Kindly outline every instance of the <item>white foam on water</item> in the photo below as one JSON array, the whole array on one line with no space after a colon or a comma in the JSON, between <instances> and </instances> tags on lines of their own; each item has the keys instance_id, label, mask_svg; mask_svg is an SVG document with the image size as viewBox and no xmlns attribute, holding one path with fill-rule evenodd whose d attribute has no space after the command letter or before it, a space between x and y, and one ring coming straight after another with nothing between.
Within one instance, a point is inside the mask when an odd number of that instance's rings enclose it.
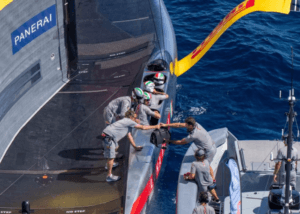
<instances>
[{"instance_id":1,"label":"white foam on water","mask_svg":"<svg viewBox=\"0 0 300 214\"><path fill-rule=\"evenodd\" d=\"M191 107L189 111L192 115L199 115L204 114L207 110L203 107L199 107L201 108L197 107Z\"/></svg>"}]
</instances>

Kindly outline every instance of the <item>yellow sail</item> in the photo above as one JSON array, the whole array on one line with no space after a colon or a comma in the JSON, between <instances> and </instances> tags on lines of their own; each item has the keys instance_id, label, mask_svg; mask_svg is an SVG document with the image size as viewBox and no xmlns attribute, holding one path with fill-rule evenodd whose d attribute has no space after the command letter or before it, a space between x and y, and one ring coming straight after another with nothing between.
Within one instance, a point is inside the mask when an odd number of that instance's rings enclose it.
<instances>
[{"instance_id":1,"label":"yellow sail","mask_svg":"<svg viewBox=\"0 0 300 214\"><path fill-rule=\"evenodd\" d=\"M256 11L271 12L275 12L279 13L288 14L290 11L291 0L246 0L233 9L218 25L210 34L195 50L185 57L179 61L175 63L174 68L175 66L175 75L180 76L188 70L201 59L204 55L227 29L240 18L248 14ZM173 65L169 67L173 68Z\"/></svg>"},{"instance_id":2,"label":"yellow sail","mask_svg":"<svg viewBox=\"0 0 300 214\"><path fill-rule=\"evenodd\" d=\"M14 1L12 0L0 0L0 11L10 3Z\"/></svg>"}]
</instances>

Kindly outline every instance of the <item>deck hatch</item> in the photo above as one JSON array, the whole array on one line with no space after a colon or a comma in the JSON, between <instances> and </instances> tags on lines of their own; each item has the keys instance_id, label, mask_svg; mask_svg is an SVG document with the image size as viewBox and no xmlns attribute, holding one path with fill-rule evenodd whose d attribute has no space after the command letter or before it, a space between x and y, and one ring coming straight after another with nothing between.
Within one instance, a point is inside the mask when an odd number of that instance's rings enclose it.
<instances>
[{"instance_id":1,"label":"deck hatch","mask_svg":"<svg viewBox=\"0 0 300 214\"><path fill-rule=\"evenodd\" d=\"M38 82L42 79L41 73L40 62L38 62L40 61L36 62L28 68L12 81L0 94L0 104L1 102L0 111L0 122L6 114L15 103L31 88Z\"/></svg>"}]
</instances>

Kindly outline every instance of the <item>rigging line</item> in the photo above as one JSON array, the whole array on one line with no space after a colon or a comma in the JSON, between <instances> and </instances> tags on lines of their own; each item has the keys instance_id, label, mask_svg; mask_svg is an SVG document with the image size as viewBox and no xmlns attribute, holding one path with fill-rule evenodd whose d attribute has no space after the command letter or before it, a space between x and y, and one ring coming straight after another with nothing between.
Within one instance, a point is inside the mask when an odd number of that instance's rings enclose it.
<instances>
[{"instance_id":1,"label":"rigging line","mask_svg":"<svg viewBox=\"0 0 300 214\"><path fill-rule=\"evenodd\" d=\"M162 16L162 7L161 0L159 0L160 10L161 23L162 35L162 39L163 45L162 43L163 47L163 53L161 50L162 54L162 58L164 61L164 51L165 49L164 38L165 40L164 35L163 23Z\"/></svg>"},{"instance_id":2,"label":"rigging line","mask_svg":"<svg viewBox=\"0 0 300 214\"><path fill-rule=\"evenodd\" d=\"M61 140L49 150L44 154L45 155L41 157L41 159L43 158L57 146L73 132L84 122L91 116L101 107L102 107L102 105L117 93L122 87L118 87L120 88L109 97L97 108L88 116L80 123L73 129ZM3 194L14 184L22 177L25 175L23 174L18 178L10 185L3 191L0 194L1 195ZM28 170L32 169L36 164L36 163L32 165Z\"/></svg>"},{"instance_id":3,"label":"rigging line","mask_svg":"<svg viewBox=\"0 0 300 214\"><path fill-rule=\"evenodd\" d=\"M159 46L159 48L161 52L162 55L162 50L160 44L157 31L157 27L155 23L153 11L151 5L150 0L148 0L149 5L152 16L152 18L154 25L157 38Z\"/></svg>"},{"instance_id":4,"label":"rigging line","mask_svg":"<svg viewBox=\"0 0 300 214\"><path fill-rule=\"evenodd\" d=\"M56 16L57 28L58 44L58 48L59 62L60 70L62 74L62 80L64 83L63 76L63 71L62 67L61 54L60 38L59 22L58 17L58 11L57 4L57 0L55 0L56 12ZM62 9L64 9L63 7Z\"/></svg>"},{"instance_id":5,"label":"rigging line","mask_svg":"<svg viewBox=\"0 0 300 214\"><path fill-rule=\"evenodd\" d=\"M294 72L293 63L293 48L291 45L291 51L292 65L291 78L291 91L293 88L293 70ZM293 96L293 94L290 95ZM292 94L292 91L291 92Z\"/></svg>"}]
</instances>

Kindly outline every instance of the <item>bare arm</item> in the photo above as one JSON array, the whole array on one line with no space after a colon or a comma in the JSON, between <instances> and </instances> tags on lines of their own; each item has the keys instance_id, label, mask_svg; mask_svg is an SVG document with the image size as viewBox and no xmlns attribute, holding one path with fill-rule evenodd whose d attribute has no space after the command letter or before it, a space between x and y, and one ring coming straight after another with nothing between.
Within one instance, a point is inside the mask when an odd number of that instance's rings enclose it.
<instances>
[{"instance_id":1,"label":"bare arm","mask_svg":"<svg viewBox=\"0 0 300 214\"><path fill-rule=\"evenodd\" d=\"M154 113L155 115L153 116L157 119L160 119L161 117L161 116L156 110Z\"/></svg>"},{"instance_id":2,"label":"bare arm","mask_svg":"<svg viewBox=\"0 0 300 214\"><path fill-rule=\"evenodd\" d=\"M127 134L128 140L129 140L131 145L135 148L136 148L136 145L133 138L131 133L130 132Z\"/></svg>"},{"instance_id":3,"label":"bare arm","mask_svg":"<svg viewBox=\"0 0 300 214\"><path fill-rule=\"evenodd\" d=\"M166 143L170 143L178 145L183 145L188 143L185 139L185 138L181 140L165 140Z\"/></svg>"},{"instance_id":4,"label":"bare arm","mask_svg":"<svg viewBox=\"0 0 300 214\"><path fill-rule=\"evenodd\" d=\"M185 123L177 123L165 124L161 123L161 126L164 127L180 128L185 128L186 127Z\"/></svg>"},{"instance_id":5,"label":"bare arm","mask_svg":"<svg viewBox=\"0 0 300 214\"><path fill-rule=\"evenodd\" d=\"M276 182L277 182L277 173L278 173L281 166L281 162L277 162L275 166L274 174L273 181Z\"/></svg>"},{"instance_id":6,"label":"bare arm","mask_svg":"<svg viewBox=\"0 0 300 214\"><path fill-rule=\"evenodd\" d=\"M143 130L156 129L160 129L160 125L156 125L150 126L137 124L137 126L136 124L134 128Z\"/></svg>"},{"instance_id":7,"label":"bare arm","mask_svg":"<svg viewBox=\"0 0 300 214\"><path fill-rule=\"evenodd\" d=\"M189 180L194 180L195 178L195 174L190 173L189 178Z\"/></svg>"},{"instance_id":8,"label":"bare arm","mask_svg":"<svg viewBox=\"0 0 300 214\"><path fill-rule=\"evenodd\" d=\"M140 151L144 148L141 146L136 146L136 145L133 138L131 133L130 132L127 134L128 140L129 140L131 145L133 146L136 151Z\"/></svg>"},{"instance_id":9,"label":"bare arm","mask_svg":"<svg viewBox=\"0 0 300 214\"><path fill-rule=\"evenodd\" d=\"M166 93L157 91L155 88L153 91L153 94L164 95L166 95Z\"/></svg>"}]
</instances>

